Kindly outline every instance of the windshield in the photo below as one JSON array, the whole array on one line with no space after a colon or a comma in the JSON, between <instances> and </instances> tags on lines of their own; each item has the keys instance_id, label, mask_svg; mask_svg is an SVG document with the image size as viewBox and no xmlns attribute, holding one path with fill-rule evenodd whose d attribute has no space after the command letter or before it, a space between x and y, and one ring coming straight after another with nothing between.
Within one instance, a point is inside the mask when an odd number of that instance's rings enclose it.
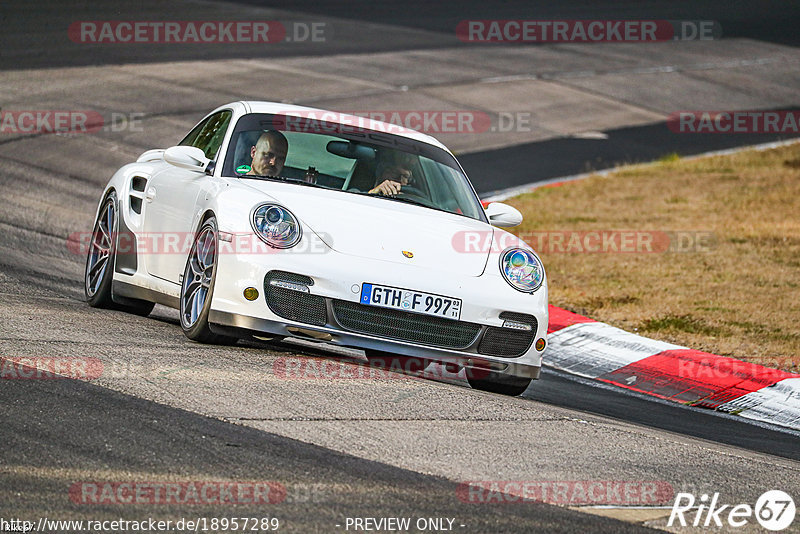
<instances>
[{"instance_id":1,"label":"windshield","mask_svg":"<svg viewBox=\"0 0 800 534\"><path fill-rule=\"evenodd\" d=\"M241 118L236 124L224 162L223 176L253 179L281 180L341 191L347 194L369 195L385 200L409 203L485 221L481 205L466 177L453 156L440 148L404 137L387 133L354 128L331 123L322 128L317 120L311 125L294 121L288 124L281 115L249 114Z\"/></svg>"}]
</instances>

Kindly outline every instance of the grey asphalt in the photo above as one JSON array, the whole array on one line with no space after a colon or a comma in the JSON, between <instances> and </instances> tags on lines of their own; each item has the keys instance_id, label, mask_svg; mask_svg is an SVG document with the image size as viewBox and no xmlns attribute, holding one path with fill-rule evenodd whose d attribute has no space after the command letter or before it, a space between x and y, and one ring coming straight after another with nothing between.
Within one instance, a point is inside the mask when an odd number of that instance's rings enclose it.
<instances>
[{"instance_id":1,"label":"grey asphalt","mask_svg":"<svg viewBox=\"0 0 800 534\"><path fill-rule=\"evenodd\" d=\"M456 482L368 460L266 432L177 409L74 380L52 381L5 381L0 389L0 404L3 408L1 435L3 449L0 518L20 518L36 522L41 517L58 520L81 519L104 520L178 520L182 518L278 518L281 532L344 532L347 517L401 517L424 518L451 518L458 532L513 532L530 531L567 532L642 532L648 529L540 503L492 506L463 503L456 496ZM74 502L69 495L72 484L196 482L204 483L222 481L270 483L286 492L270 504L219 504L185 505L165 503L127 505Z\"/></svg>"},{"instance_id":2,"label":"grey asphalt","mask_svg":"<svg viewBox=\"0 0 800 534\"><path fill-rule=\"evenodd\" d=\"M463 20L492 19L709 20L719 22L724 37L750 39L794 46L800 44L796 29L800 21L800 6L792 2L783 2L766 9L762 3L742 0L732 2L720 0L627 2L623 3L580 1L556 2L515 0L498 4L473 0L434 2L415 0L373 2L365 0L304 0L291 3L265 0L181 2L166 3L155 0L142 0L135 3L117 1L90 3L74 0L51 0L37 3L7 2L0 8L0 21L4 29L0 38L0 69L55 67L204 59L259 58L379 52L469 45L459 41L455 34L456 25ZM128 44L98 45L73 43L65 32L72 22L105 20L278 20L288 26L295 22L327 22L331 38L325 42L293 42L265 45L257 44L185 45L151 44L144 50Z\"/></svg>"},{"instance_id":3,"label":"grey asphalt","mask_svg":"<svg viewBox=\"0 0 800 534\"><path fill-rule=\"evenodd\" d=\"M0 428L0 515L78 517L228 515L245 509L75 507L65 494L70 484L90 478L115 481L174 479L278 480L304 496L312 488L317 501L297 497L274 510L295 531L336 532L335 522L347 516L454 516L466 525L462 531L621 531L664 526L664 517L635 518L636 526L551 506L464 506L455 498L454 483L466 480L591 481L664 481L677 491L718 492L729 502L751 502L769 488L800 494L797 435L597 388L549 372L521 398L510 399L471 390L462 383L391 377L376 379L288 379L275 372L276 361L333 362L347 370L362 363L357 354L337 352L341 360L318 360L320 353L304 346L246 343L233 347L208 347L189 342L180 332L175 313L159 306L149 319L91 309L82 300L82 256L67 248L68 235L89 230L102 186L114 170L149 148L170 146L212 107L236 99L269 99L341 109L479 109L496 118L500 112L532 113L535 125L527 131L443 134L442 140L457 151L480 190L487 191L623 159L657 157L663 151L702 150L702 144L752 142L732 136L700 142L689 136L672 139L658 124L677 109L775 109L797 103L798 54L785 30L797 17L791 7L752 19L761 32L747 33L751 4L727 4L711 13L683 5L687 18L713 17L743 29L716 43L657 43L642 53L641 45L561 45L526 47L463 46L444 31L452 19L436 5L430 22L414 24L413 3L396 12L384 6L375 20L324 3L293 12L219 2L85 4L53 2L33 5L5 3L1 8L0 105L2 109L94 109L106 116L136 113L140 124L83 135L1 134L0 142L0 356L99 357L106 371L92 384L69 381L0 381L3 424ZM73 20L259 18L331 22L334 36L328 43L284 43L271 48L172 46L74 46L63 36ZM608 135L586 143L586 132ZM592 15L585 3L571 10Z\"/></svg>"},{"instance_id":4,"label":"grey asphalt","mask_svg":"<svg viewBox=\"0 0 800 534\"><path fill-rule=\"evenodd\" d=\"M756 134L723 135L715 134L696 134L676 135L663 123L626 127L604 131L604 138L590 138L562 137L498 149L468 153L459 158L479 195L486 196L490 193L556 178L569 176L631 164L643 163L677 155L682 157L729 149L749 145L757 145L794 139L800 135Z\"/></svg>"},{"instance_id":5,"label":"grey asphalt","mask_svg":"<svg viewBox=\"0 0 800 534\"><path fill-rule=\"evenodd\" d=\"M409 0L401 2L371 2L367 0L300 0L292 3L293 10L310 14L345 17L373 23L380 23L450 34L461 20L503 20L526 19L543 20L576 19L627 20L635 19L658 20L714 20L723 28L723 35L728 38L741 37L795 45L800 44L800 37L795 30L800 19L800 6L792 3L783 3L775 9L764 9L764 5L757 2L714 0L653 0L646 2L597 2L590 0L581 0L566 2L552 2L541 0L509 0L499 3L474 1L454 2L428 2L424 0ZM279 7L286 4L275 0L236 0L237 3L266 7Z\"/></svg>"}]
</instances>

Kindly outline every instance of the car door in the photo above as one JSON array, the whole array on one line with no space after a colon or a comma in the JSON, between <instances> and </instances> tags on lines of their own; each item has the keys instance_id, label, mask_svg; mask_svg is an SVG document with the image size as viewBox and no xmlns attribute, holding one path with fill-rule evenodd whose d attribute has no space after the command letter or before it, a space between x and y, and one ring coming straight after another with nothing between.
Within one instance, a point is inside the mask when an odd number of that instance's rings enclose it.
<instances>
[{"instance_id":1,"label":"car door","mask_svg":"<svg viewBox=\"0 0 800 534\"><path fill-rule=\"evenodd\" d=\"M195 219L198 207L198 199L214 178L208 175L177 167L169 166L163 171L152 176L145 192L144 232L146 241L145 262L148 272L152 275L178 284L184 269L186 260L193 242ZM230 122L232 111L223 110L208 117L194 128L178 145L192 146L202 149L208 159L215 160Z\"/></svg>"}]
</instances>

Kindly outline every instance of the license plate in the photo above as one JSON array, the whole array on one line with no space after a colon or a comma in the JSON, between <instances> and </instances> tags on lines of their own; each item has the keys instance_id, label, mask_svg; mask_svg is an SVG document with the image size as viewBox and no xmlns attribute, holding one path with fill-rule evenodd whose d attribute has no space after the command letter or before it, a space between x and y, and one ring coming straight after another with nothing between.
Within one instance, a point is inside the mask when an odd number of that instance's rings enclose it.
<instances>
[{"instance_id":1,"label":"license plate","mask_svg":"<svg viewBox=\"0 0 800 534\"><path fill-rule=\"evenodd\" d=\"M360 302L364 304L435 316L449 319L458 320L460 315L462 300L416 291L366 283L362 285Z\"/></svg>"}]
</instances>

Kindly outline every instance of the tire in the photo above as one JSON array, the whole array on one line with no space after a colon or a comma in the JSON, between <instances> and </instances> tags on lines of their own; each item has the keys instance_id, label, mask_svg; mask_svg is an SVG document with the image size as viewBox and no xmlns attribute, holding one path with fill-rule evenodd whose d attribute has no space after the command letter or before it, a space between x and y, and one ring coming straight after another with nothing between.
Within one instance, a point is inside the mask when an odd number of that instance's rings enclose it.
<instances>
[{"instance_id":1,"label":"tire","mask_svg":"<svg viewBox=\"0 0 800 534\"><path fill-rule=\"evenodd\" d=\"M400 355L371 349L366 349L365 354L371 367L375 367L390 370L401 371L410 374L422 373L432 360L416 357Z\"/></svg>"},{"instance_id":2,"label":"tire","mask_svg":"<svg viewBox=\"0 0 800 534\"><path fill-rule=\"evenodd\" d=\"M218 235L215 217L209 217L202 225L196 236L184 270L183 280L180 293L180 317L181 327L186 337L197 342L211 344L232 344L236 342L236 338L221 335L213 333L209 327L208 320L217 270Z\"/></svg>"},{"instance_id":3,"label":"tire","mask_svg":"<svg viewBox=\"0 0 800 534\"><path fill-rule=\"evenodd\" d=\"M526 377L522 377L481 370L467 369L467 379L471 387L478 390L512 396L519 396L526 390L533 379Z\"/></svg>"},{"instance_id":4,"label":"tire","mask_svg":"<svg viewBox=\"0 0 800 534\"><path fill-rule=\"evenodd\" d=\"M84 275L84 290L86 299L89 305L96 308L114 309L144 316L149 315L155 304L144 300L126 298L124 304L115 302L112 298L112 282L116 256L116 241L114 237L118 230L118 215L116 194L112 191L107 197L100 210L92 232Z\"/></svg>"}]
</instances>

